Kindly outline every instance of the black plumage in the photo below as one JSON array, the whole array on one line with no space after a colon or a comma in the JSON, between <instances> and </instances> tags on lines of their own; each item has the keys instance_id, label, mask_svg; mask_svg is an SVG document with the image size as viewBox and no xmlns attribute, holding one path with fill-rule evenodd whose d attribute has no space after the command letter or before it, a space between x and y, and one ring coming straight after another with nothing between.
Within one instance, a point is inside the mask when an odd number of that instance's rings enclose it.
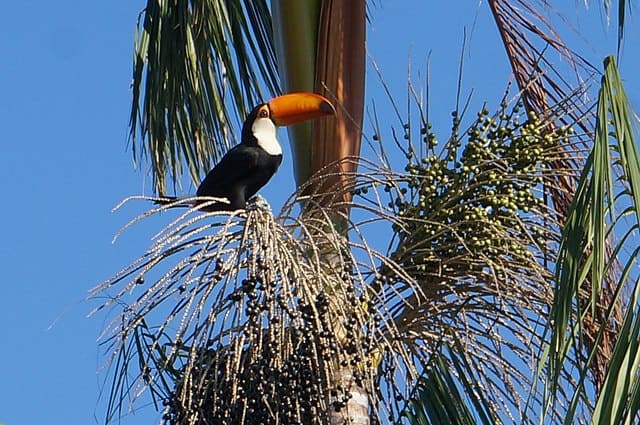
<instances>
[{"instance_id":1,"label":"black plumage","mask_svg":"<svg viewBox=\"0 0 640 425\"><path fill-rule=\"evenodd\" d=\"M253 122L259 118L269 118L257 116L266 109L266 104L257 107L250 113L243 126L241 142L224 155L220 161L207 175L198 188L196 196L226 198L231 202L227 203L218 202L206 207L206 211L218 211L244 209L247 201L257 193L272 177L282 162L282 154L276 155L271 155L261 148L252 130Z\"/></svg>"}]
</instances>

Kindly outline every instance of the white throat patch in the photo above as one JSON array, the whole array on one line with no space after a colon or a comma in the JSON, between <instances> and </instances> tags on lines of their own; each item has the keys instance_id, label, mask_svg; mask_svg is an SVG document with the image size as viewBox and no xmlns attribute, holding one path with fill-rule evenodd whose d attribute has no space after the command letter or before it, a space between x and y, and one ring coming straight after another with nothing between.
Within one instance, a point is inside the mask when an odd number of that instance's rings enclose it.
<instances>
[{"instance_id":1,"label":"white throat patch","mask_svg":"<svg viewBox=\"0 0 640 425\"><path fill-rule=\"evenodd\" d=\"M252 125L252 132L257 141L258 145L270 155L282 155L282 149L276 137L276 127L270 118L257 118Z\"/></svg>"}]
</instances>

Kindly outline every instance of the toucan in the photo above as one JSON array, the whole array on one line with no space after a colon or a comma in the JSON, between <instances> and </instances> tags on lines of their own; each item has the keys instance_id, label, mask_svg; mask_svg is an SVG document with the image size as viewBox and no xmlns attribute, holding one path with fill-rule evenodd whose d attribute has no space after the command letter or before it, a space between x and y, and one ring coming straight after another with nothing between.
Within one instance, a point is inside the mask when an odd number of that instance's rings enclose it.
<instances>
[{"instance_id":1,"label":"toucan","mask_svg":"<svg viewBox=\"0 0 640 425\"><path fill-rule=\"evenodd\" d=\"M213 202L200 201L201 209L207 211L232 211L245 209L247 201L252 197L267 183L277 170L282 160L282 149L276 137L277 126L285 126L312 119L335 114L334 106L324 97L314 93L299 92L282 95L255 107L244 121L240 143L227 152L220 161L206 176L197 189L197 197L226 198L227 202ZM158 203L165 204L174 203L176 199L164 197ZM175 206L185 206L183 203Z\"/></svg>"}]
</instances>

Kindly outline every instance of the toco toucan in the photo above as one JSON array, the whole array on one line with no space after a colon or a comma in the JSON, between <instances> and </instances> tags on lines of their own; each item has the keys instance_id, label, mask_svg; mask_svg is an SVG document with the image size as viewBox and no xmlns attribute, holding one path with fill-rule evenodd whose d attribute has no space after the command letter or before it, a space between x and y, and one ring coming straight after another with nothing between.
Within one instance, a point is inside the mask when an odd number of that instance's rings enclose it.
<instances>
[{"instance_id":1,"label":"toco toucan","mask_svg":"<svg viewBox=\"0 0 640 425\"><path fill-rule=\"evenodd\" d=\"M204 197L226 198L229 203L217 202L202 208L207 211L216 211L245 209L247 201L270 180L282 161L282 149L276 138L276 126L285 126L335 113L335 109L327 99L314 93L292 93L280 96L254 108L244 122L241 135L241 142L224 155L220 161L207 175L197 189L197 196ZM175 199L166 198L158 203L173 203Z\"/></svg>"}]
</instances>

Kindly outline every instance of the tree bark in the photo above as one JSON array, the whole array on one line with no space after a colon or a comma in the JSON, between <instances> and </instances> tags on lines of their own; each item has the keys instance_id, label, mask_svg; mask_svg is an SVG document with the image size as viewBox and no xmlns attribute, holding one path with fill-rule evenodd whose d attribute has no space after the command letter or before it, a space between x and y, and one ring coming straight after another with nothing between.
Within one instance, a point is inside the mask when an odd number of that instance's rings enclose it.
<instances>
[{"instance_id":1,"label":"tree bark","mask_svg":"<svg viewBox=\"0 0 640 425\"><path fill-rule=\"evenodd\" d=\"M355 383L352 372L350 368L340 368L335 373L333 377L334 383L344 389L344 392L340 391L337 397L331 396L331 403L332 407L330 417L330 423L333 425L341 425L345 424L354 425L370 425L369 414L369 401L367 391ZM341 406L340 399L345 393L349 395L345 405ZM336 404L340 407L336 409Z\"/></svg>"}]
</instances>

